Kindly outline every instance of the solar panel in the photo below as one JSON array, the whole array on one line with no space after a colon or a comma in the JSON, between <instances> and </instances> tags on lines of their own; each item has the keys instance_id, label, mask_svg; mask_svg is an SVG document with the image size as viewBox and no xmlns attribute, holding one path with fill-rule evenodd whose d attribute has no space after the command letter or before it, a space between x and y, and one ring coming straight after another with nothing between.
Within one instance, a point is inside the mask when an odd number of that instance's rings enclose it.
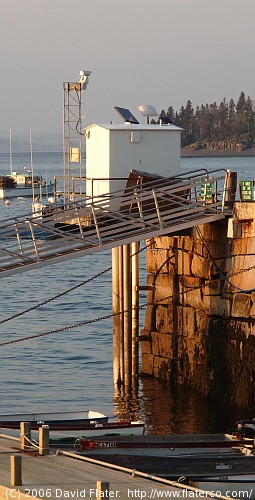
<instances>
[{"instance_id":1,"label":"solar panel","mask_svg":"<svg viewBox=\"0 0 255 500\"><path fill-rule=\"evenodd\" d=\"M171 119L169 117L165 116L159 116L159 120L163 123L166 124L171 124L173 123Z\"/></svg>"},{"instance_id":2,"label":"solar panel","mask_svg":"<svg viewBox=\"0 0 255 500\"><path fill-rule=\"evenodd\" d=\"M124 108L116 106L114 106L114 108L120 115L125 122L136 124L140 124L139 123L138 121L130 111L129 109Z\"/></svg>"}]
</instances>

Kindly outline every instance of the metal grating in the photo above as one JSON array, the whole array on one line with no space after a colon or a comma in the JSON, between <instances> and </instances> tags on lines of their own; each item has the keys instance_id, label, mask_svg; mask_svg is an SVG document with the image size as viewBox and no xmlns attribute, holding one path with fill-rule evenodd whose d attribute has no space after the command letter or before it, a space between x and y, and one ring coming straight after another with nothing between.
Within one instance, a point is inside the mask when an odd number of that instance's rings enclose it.
<instances>
[{"instance_id":1,"label":"metal grating","mask_svg":"<svg viewBox=\"0 0 255 500\"><path fill-rule=\"evenodd\" d=\"M3 221L0 230L0 276L7 276L65 260L94 253L132 242L171 233L224 218L225 171L207 172L203 170L192 173L188 176L182 175L171 178L156 178L152 181L128 187L124 191L107 194L93 199L93 202L86 200L81 201L68 208L57 207L41 216L33 217L20 217ZM208 181L213 187L213 196L208 203L201 195L201 188Z\"/></svg>"}]
</instances>

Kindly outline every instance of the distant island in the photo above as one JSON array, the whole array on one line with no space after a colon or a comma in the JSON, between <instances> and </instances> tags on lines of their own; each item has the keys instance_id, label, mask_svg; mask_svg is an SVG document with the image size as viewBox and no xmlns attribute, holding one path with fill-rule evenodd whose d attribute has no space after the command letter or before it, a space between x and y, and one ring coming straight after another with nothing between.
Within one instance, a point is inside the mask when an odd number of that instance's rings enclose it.
<instances>
[{"instance_id":1,"label":"distant island","mask_svg":"<svg viewBox=\"0 0 255 500\"><path fill-rule=\"evenodd\" d=\"M230 149L232 148L226 149L191 149L187 148L183 147L185 148L181 148L181 157L185 158L190 157L251 157L255 156L255 147L254 147L244 150Z\"/></svg>"},{"instance_id":2,"label":"distant island","mask_svg":"<svg viewBox=\"0 0 255 500\"><path fill-rule=\"evenodd\" d=\"M246 97L244 92L242 91L237 102L232 99L228 102L225 97L218 106L216 102L209 104L202 104L194 109L190 100L188 100L186 106L182 106L179 112L175 112L171 105L165 112L164 108L161 112L161 116L167 116L173 124L183 128L181 145L182 149L182 156L255 156L255 111L254 104L250 97Z\"/></svg>"}]
</instances>

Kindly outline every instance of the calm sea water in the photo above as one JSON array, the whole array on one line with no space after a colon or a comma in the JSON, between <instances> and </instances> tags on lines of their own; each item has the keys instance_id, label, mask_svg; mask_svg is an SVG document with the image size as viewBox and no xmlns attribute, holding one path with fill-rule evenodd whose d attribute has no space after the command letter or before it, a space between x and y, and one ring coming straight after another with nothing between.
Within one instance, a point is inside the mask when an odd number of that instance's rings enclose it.
<instances>
[{"instance_id":1,"label":"calm sea water","mask_svg":"<svg viewBox=\"0 0 255 500\"><path fill-rule=\"evenodd\" d=\"M186 388L166 387L148 378L140 378L137 393L128 399L114 392L112 381L112 330L111 319L70 330L0 348L0 413L80 409L89 408L98 409L110 415L127 416L144 419L149 432L156 433L179 432L218 432L233 429L236 419L254 416L255 408L248 411L221 407ZM77 259L7 278L2 278L0 282L0 297L1 301L0 320L7 318L76 285L111 266L111 252L104 252ZM71 293L29 313L0 325L0 342L52 330L96 318L111 312L111 273L108 272L101 277L79 288ZM186 171L205 167L209 169L220 168L227 168L238 171L239 179L253 178L255 174L255 158L210 158L189 159L182 159L182 169ZM63 169L62 153L38 153L34 152L35 173L46 175L49 179L56 175L62 175ZM5 219L19 214L31 214L31 201L21 199L12 201L8 208L4 201L0 199L0 219ZM30 155L25 153L13 154L13 169L18 171L30 165ZM9 156L2 153L0 157L0 176L9 172ZM141 284L145 283L145 254L141 252Z\"/></svg>"}]
</instances>

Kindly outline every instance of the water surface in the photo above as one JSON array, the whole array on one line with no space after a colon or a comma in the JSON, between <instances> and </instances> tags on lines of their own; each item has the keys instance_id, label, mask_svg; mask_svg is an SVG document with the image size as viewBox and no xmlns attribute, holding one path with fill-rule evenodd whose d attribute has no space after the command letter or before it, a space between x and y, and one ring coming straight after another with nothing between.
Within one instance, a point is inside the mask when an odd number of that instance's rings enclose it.
<instances>
[{"instance_id":1,"label":"water surface","mask_svg":"<svg viewBox=\"0 0 255 500\"><path fill-rule=\"evenodd\" d=\"M237 418L253 417L253 408L249 411L226 408L200 396L189 388L164 386L157 381L146 378L140 378L137 392L129 398L114 392L112 381L112 328L111 319L98 322L92 322L87 325L6 346L0 348L0 413L80 409L92 408L123 417L143 418L150 433L181 432L223 432L232 429ZM0 296L1 302L0 321L39 303L89 278L111 266L111 252L104 252L53 265L0 280ZM90 321L107 314L111 313L111 271L101 277L46 305L0 325L0 342L21 338L86 321ZM239 177L243 179L253 178L255 170L255 158L220 158L182 158L182 170L188 171L204 167L210 169L225 167L238 171ZM36 173L44 175L46 171L49 179L56 175L62 175L62 153L34 153L34 158ZM6 207L4 200L0 200L0 218L3 219L24 213L31 214L31 200L11 200L11 205ZM13 153L13 169L20 170L30 162L29 154L21 153ZM0 154L0 174L8 173L9 155ZM141 252L141 285L146 283L145 262L145 253ZM143 314L139 328L143 327ZM141 296L141 301L145 300L145 296Z\"/></svg>"}]
</instances>

